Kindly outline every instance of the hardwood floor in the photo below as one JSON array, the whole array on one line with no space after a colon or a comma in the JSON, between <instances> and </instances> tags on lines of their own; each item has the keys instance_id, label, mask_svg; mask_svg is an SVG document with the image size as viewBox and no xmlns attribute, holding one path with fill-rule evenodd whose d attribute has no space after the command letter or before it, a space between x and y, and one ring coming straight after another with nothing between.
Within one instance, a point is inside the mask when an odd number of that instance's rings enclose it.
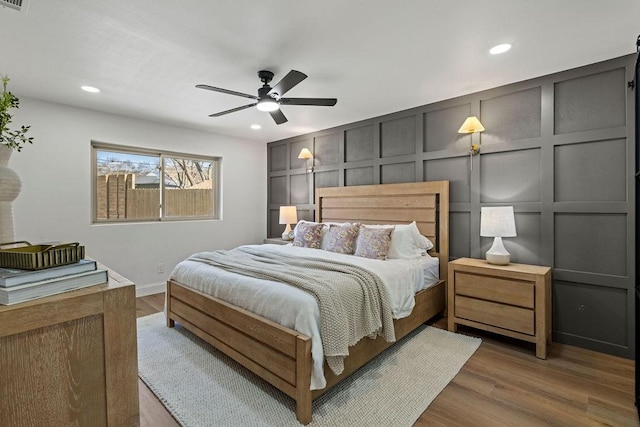
<instances>
[{"instance_id":1,"label":"hardwood floor","mask_svg":"<svg viewBox=\"0 0 640 427\"><path fill-rule=\"evenodd\" d=\"M146 384L139 379L140 423L140 427L173 427L179 425L172 416L146 385ZM136 298L136 313L137 317L141 317L163 311L164 307L164 293Z\"/></svg>"},{"instance_id":2,"label":"hardwood floor","mask_svg":"<svg viewBox=\"0 0 640 427\"><path fill-rule=\"evenodd\" d=\"M483 343L454 379L432 403L416 422L414 426L495 426L502 425L525 426L557 425L576 426L609 425L614 426L640 426L634 402L634 366L633 361L558 343L551 344L547 360L536 359L534 345L461 326L458 332L482 338ZM179 426L150 390L140 381L140 402L141 426ZM137 316L140 317L162 311L164 306L164 293L137 298ZM431 322L433 326L446 328L446 317Z\"/></svg>"}]
</instances>

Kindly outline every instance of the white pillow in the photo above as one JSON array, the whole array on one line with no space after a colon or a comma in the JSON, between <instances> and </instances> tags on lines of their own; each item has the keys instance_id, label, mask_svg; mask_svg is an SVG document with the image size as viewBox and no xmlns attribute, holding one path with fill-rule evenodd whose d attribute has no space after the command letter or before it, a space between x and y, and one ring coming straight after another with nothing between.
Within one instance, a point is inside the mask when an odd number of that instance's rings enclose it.
<instances>
[{"instance_id":1,"label":"white pillow","mask_svg":"<svg viewBox=\"0 0 640 427\"><path fill-rule=\"evenodd\" d=\"M434 246L432 242L425 236L419 233L418 238L418 246L426 251L431 250Z\"/></svg>"},{"instance_id":2,"label":"white pillow","mask_svg":"<svg viewBox=\"0 0 640 427\"><path fill-rule=\"evenodd\" d=\"M425 236L421 235L419 230L415 221L406 225L368 225L368 227L394 227L391 237L391 245L386 259L406 259L419 258L425 255L427 251L433 248L433 244Z\"/></svg>"}]
</instances>

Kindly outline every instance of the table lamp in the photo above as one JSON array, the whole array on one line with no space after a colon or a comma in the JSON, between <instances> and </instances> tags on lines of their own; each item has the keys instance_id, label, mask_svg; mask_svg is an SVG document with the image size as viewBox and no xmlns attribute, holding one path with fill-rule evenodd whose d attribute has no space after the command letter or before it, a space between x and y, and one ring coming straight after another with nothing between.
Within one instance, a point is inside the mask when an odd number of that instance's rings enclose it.
<instances>
[{"instance_id":1,"label":"table lamp","mask_svg":"<svg viewBox=\"0 0 640 427\"><path fill-rule=\"evenodd\" d=\"M297 210L296 206L281 206L280 209L279 220L279 224L286 224L286 227L282 235L283 240L293 240L293 232L290 225L297 223Z\"/></svg>"},{"instance_id":2,"label":"table lamp","mask_svg":"<svg viewBox=\"0 0 640 427\"><path fill-rule=\"evenodd\" d=\"M498 207L481 207L481 214L480 235L483 237L494 237L494 241L492 246L486 253L486 259L490 264L507 265L510 261L510 254L505 248L502 241L502 237L516 237L515 219L512 206L502 206Z\"/></svg>"}]
</instances>

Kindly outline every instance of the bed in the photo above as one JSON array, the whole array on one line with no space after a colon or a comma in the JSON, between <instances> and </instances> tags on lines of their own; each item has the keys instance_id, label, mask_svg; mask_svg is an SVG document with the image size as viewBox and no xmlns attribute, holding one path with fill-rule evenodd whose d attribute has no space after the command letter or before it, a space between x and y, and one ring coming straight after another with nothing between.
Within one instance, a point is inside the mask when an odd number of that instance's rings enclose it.
<instances>
[{"instance_id":1,"label":"bed","mask_svg":"<svg viewBox=\"0 0 640 427\"><path fill-rule=\"evenodd\" d=\"M338 376L324 364L325 387L321 389L311 390L312 366L312 337L193 288L190 284L170 279L167 284L166 315L168 328L177 322L273 385L295 400L297 420L307 425L312 419L312 401L387 348L393 344L380 337L375 339L365 338L349 349L349 356L344 359L344 369ZM408 316L392 321L397 341L431 318L445 309L446 279L448 268L448 247L449 185L447 181L327 188L316 189L316 222L358 222L364 224L405 224L415 220L421 233L435 244L429 253L439 261L439 280L433 285L415 294L415 306Z\"/></svg>"}]
</instances>

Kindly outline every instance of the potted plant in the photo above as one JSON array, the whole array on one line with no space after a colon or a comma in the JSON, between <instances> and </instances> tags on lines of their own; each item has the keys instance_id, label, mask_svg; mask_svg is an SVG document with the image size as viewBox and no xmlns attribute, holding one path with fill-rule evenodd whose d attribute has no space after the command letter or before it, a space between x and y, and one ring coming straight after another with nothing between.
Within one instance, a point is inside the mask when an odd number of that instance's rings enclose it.
<instances>
[{"instance_id":1,"label":"potted plant","mask_svg":"<svg viewBox=\"0 0 640 427\"><path fill-rule=\"evenodd\" d=\"M30 144L34 141L32 137L27 137L26 134L29 130L30 126L23 126L18 130L10 130L9 125L12 121L12 114L8 111L12 108L19 108L19 100L17 97L7 90L7 85L10 79L6 76L1 76L3 88L0 98L0 144L5 145L19 152L20 152L24 145L28 143Z\"/></svg>"},{"instance_id":2,"label":"potted plant","mask_svg":"<svg viewBox=\"0 0 640 427\"><path fill-rule=\"evenodd\" d=\"M7 84L9 80L7 76L0 76L3 86L2 92L0 95L0 210L2 214L0 216L0 242L11 242L15 241L15 236L13 216L13 208L12 203L19 194L22 186L19 175L13 170L7 166L11 155L14 150L19 152L25 144L33 142L33 138L25 136L31 126L23 126L18 130L11 130L9 127L12 121L12 116L9 111L10 109L19 107L19 99L10 92L7 91Z\"/></svg>"}]
</instances>

